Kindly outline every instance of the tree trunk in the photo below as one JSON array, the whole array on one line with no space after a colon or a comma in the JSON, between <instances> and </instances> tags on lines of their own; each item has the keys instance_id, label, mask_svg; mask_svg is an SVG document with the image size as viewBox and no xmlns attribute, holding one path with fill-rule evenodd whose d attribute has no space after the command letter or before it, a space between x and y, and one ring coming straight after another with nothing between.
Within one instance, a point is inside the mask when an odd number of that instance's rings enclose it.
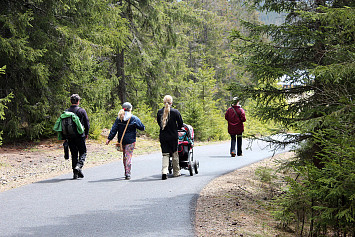
<instances>
[{"instance_id":1,"label":"tree trunk","mask_svg":"<svg viewBox=\"0 0 355 237\"><path fill-rule=\"evenodd\" d=\"M119 77L119 83L117 91L119 99L120 99L121 103L127 102L126 101L127 96L126 85L125 75L124 66L124 49L120 49L122 50L118 50L118 52L116 56L116 63L117 73L116 75L118 79Z\"/></svg>"},{"instance_id":2,"label":"tree trunk","mask_svg":"<svg viewBox=\"0 0 355 237\"><path fill-rule=\"evenodd\" d=\"M115 60L116 64L117 74L116 75L119 80L119 84L117 88L117 93L121 103L127 102L126 101L127 94L126 87L126 81L124 67L124 50L123 48L121 49L117 49L117 54ZM123 6L123 2L122 0L118 0L120 1L118 2L120 6ZM125 18L125 15L123 11L120 17Z\"/></svg>"}]
</instances>

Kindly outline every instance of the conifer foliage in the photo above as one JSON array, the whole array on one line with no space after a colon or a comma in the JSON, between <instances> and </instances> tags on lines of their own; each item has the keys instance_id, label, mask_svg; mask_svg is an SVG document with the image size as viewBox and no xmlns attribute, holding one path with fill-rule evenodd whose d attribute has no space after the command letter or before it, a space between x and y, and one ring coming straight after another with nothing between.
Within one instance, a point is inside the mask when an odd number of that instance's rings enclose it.
<instances>
[{"instance_id":1,"label":"conifer foliage","mask_svg":"<svg viewBox=\"0 0 355 237\"><path fill-rule=\"evenodd\" d=\"M355 106L354 102L355 86L355 41L354 37L355 27L355 5L353 1L325 1L321 0L307 1L278 1L272 0L260 1L256 0L256 6L267 11L286 12L286 21L280 25L262 25L243 22L248 31L247 35L235 30L233 37L236 42L242 42L236 48L240 53L235 57L236 61L245 66L246 70L252 77L253 84L248 87L237 87L248 97L254 98L258 103L258 110L255 115L264 120L273 120L288 128L294 129L300 133L287 137L283 144L297 144L297 158L292 164L294 169L301 174L302 179L290 180L289 189L281 199L282 210L277 212L278 217L285 226L296 221L298 234L313 236L325 235L331 231L338 236L355 236L355 155L354 136Z\"/></svg>"},{"instance_id":2,"label":"conifer foliage","mask_svg":"<svg viewBox=\"0 0 355 237\"><path fill-rule=\"evenodd\" d=\"M7 98L2 101L4 115L0 121L0 128L3 132L4 142L23 140L34 140L53 135L52 127L55 120L64 109L68 108L70 94L77 93L82 97L81 106L85 108L90 118L92 138L98 137L104 127L108 127L116 116L119 105L128 100L143 114L142 108L148 108L147 113L154 118L164 95L171 94L177 107L188 116L186 119L198 125L199 121L192 119L205 118L211 111L217 123L211 123L212 127L199 126L200 139L212 139L225 137L215 132L225 130L223 114L230 96L223 85L234 78L237 73L229 56L232 51L228 43L229 30L240 25L237 17L255 19L255 12L244 9L240 0L197 1L121 0L117 1L109 0L2 0L0 4L0 67L6 66L5 74L0 74L0 98ZM185 98L193 98L200 108L193 113L187 110ZM194 82L194 96L189 89L189 82ZM157 130L149 130L149 134L156 134ZM207 98L211 103L206 103Z\"/></svg>"},{"instance_id":3,"label":"conifer foliage","mask_svg":"<svg viewBox=\"0 0 355 237\"><path fill-rule=\"evenodd\" d=\"M0 97L4 97L13 92L14 97L8 107L5 120L0 121L0 125L4 132L4 136L9 140L24 138L29 139L35 139L52 134L52 125L56 118L68 105L68 96L72 93L78 93L84 98L83 103L88 106L89 114L103 108L102 102L110 99L109 89L112 83L106 72L110 70L107 58L111 51L113 46L125 44L123 40L127 34L124 20L120 18L120 8L112 1L105 0L99 1L92 0L84 1L59 1L49 0L17 1L5 0L0 2L0 65L6 65L5 75L1 75L0 86Z\"/></svg>"}]
</instances>

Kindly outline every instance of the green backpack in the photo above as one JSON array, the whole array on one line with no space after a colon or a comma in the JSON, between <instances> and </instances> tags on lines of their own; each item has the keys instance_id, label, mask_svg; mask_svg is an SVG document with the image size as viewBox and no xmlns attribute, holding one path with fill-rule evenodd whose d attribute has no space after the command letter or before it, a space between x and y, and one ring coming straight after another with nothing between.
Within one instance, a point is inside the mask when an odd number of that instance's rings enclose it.
<instances>
[{"instance_id":1,"label":"green backpack","mask_svg":"<svg viewBox=\"0 0 355 237\"><path fill-rule=\"evenodd\" d=\"M58 139L60 140L77 137L82 134L83 134L84 130L84 128L80 121L79 117L75 113L80 109L78 106L74 112L64 111L61 115L57 120L53 128L54 130L58 132Z\"/></svg>"}]
</instances>

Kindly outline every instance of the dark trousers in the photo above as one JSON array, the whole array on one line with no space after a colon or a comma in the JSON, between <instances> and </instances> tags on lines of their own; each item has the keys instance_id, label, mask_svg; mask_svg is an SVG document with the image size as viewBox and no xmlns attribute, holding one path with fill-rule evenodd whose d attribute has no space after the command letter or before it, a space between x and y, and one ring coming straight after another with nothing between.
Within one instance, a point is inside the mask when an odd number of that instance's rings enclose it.
<instances>
[{"instance_id":1,"label":"dark trousers","mask_svg":"<svg viewBox=\"0 0 355 237\"><path fill-rule=\"evenodd\" d=\"M72 166L73 170L76 166L79 166L81 168L83 167L86 157L87 150L86 148L85 137L74 137L76 138L72 138L68 139L68 143L72 158Z\"/></svg>"},{"instance_id":2,"label":"dark trousers","mask_svg":"<svg viewBox=\"0 0 355 237\"><path fill-rule=\"evenodd\" d=\"M235 154L235 151L237 155L241 155L242 153L242 134L239 134L235 135L230 135L231 137L231 144L230 153L234 152ZM236 147L236 143L237 145L237 153L235 148Z\"/></svg>"}]
</instances>

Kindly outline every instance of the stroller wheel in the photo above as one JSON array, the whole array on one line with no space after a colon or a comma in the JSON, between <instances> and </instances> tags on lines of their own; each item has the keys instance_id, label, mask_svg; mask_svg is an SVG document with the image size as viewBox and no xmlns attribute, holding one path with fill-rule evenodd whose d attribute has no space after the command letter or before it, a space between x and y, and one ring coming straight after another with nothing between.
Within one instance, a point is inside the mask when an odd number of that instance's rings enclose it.
<instances>
[{"instance_id":1,"label":"stroller wheel","mask_svg":"<svg viewBox=\"0 0 355 237\"><path fill-rule=\"evenodd\" d=\"M195 174L198 174L199 161L195 161L194 164L194 168Z\"/></svg>"},{"instance_id":2,"label":"stroller wheel","mask_svg":"<svg viewBox=\"0 0 355 237\"><path fill-rule=\"evenodd\" d=\"M193 177L193 171L192 162L190 161L188 165L188 169L191 177L192 175Z\"/></svg>"}]
</instances>

